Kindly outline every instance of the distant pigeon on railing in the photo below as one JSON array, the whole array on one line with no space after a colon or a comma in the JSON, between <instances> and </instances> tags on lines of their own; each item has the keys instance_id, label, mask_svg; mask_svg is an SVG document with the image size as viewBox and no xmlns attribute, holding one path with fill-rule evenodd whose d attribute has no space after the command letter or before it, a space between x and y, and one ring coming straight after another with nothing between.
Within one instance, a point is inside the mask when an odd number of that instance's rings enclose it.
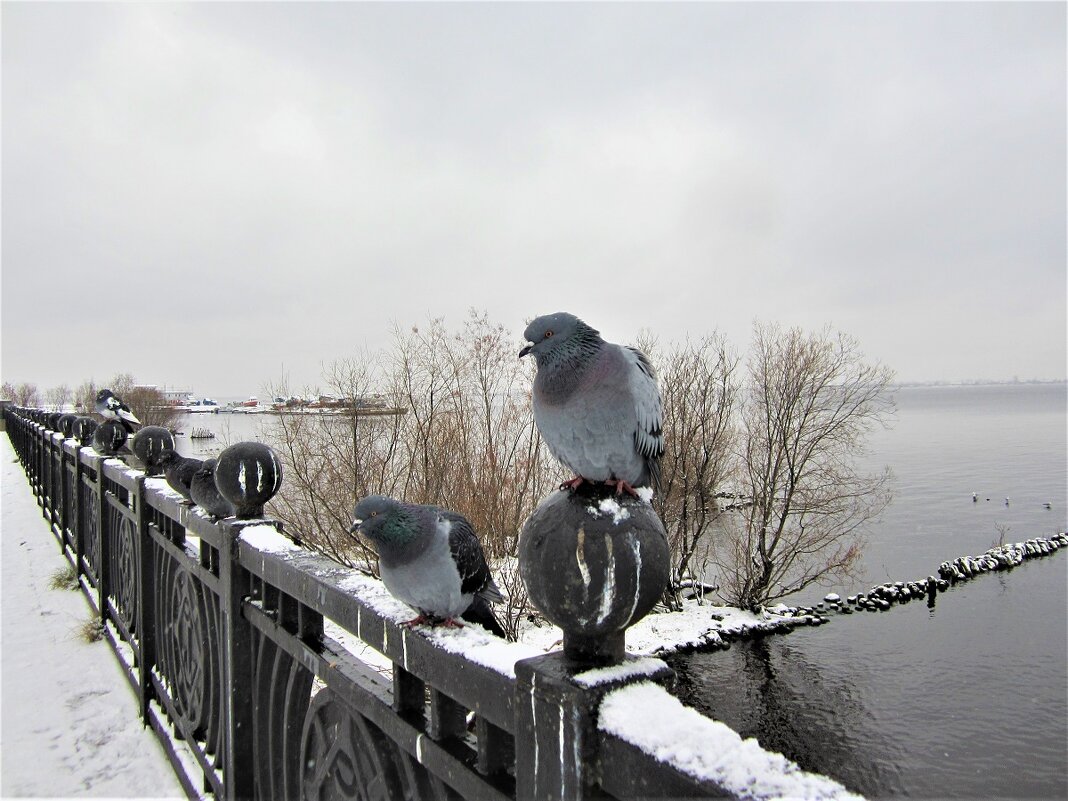
<instances>
[{"instance_id":1,"label":"distant pigeon on railing","mask_svg":"<svg viewBox=\"0 0 1068 801\"><path fill-rule=\"evenodd\" d=\"M201 460L180 456L175 450L168 450L156 459L156 464L163 468L165 478L170 486L188 500L192 501L190 486L194 476L203 463Z\"/></svg>"},{"instance_id":2,"label":"distant pigeon on railing","mask_svg":"<svg viewBox=\"0 0 1068 801\"><path fill-rule=\"evenodd\" d=\"M95 410L106 419L113 419L119 421L128 433L133 433L136 425L141 425L141 421L133 414L128 406L109 389L101 389L96 397Z\"/></svg>"},{"instance_id":3,"label":"distant pigeon on railing","mask_svg":"<svg viewBox=\"0 0 1068 801\"><path fill-rule=\"evenodd\" d=\"M224 497L220 493L216 484L214 470L216 463L216 459L208 459L203 462L193 475L190 485L190 493L192 501L196 504L206 513L215 518L222 518L234 516L236 512L234 506Z\"/></svg>"},{"instance_id":4,"label":"distant pigeon on railing","mask_svg":"<svg viewBox=\"0 0 1068 801\"><path fill-rule=\"evenodd\" d=\"M659 485L659 462L664 450L661 398L654 369L645 354L636 349L607 342L594 329L572 314L561 312L536 318L526 329L523 336L529 343L518 356L533 355L538 366L532 394L534 416L539 430L552 454L577 476L564 485L574 489L584 481L607 484L634 496L636 487Z\"/></svg>"},{"instance_id":5,"label":"distant pigeon on railing","mask_svg":"<svg viewBox=\"0 0 1068 801\"><path fill-rule=\"evenodd\" d=\"M387 590L395 597L418 611L418 616L405 625L426 624L458 627L457 617L479 624L501 637L506 635L489 607L489 603L502 603L504 598L492 578L479 541L469 521L460 514L432 506L408 504L386 496L368 496L356 505L350 533L359 533L371 542L379 556L380 573Z\"/></svg>"}]
</instances>

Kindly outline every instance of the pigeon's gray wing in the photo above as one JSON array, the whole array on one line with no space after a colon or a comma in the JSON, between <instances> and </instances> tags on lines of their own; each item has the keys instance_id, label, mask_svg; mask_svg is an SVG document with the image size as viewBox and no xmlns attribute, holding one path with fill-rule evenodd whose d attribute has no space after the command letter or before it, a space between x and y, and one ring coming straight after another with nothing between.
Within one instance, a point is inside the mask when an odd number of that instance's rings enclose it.
<instances>
[{"instance_id":1,"label":"pigeon's gray wing","mask_svg":"<svg viewBox=\"0 0 1068 801\"><path fill-rule=\"evenodd\" d=\"M654 487L659 489L659 461L664 451L664 440L662 426L662 404L654 368L644 353L635 348L627 347L626 351L633 361L634 368L631 372L630 387L634 402L637 421L637 427L634 433L635 447L644 460Z\"/></svg>"},{"instance_id":2,"label":"pigeon's gray wing","mask_svg":"<svg viewBox=\"0 0 1068 801\"><path fill-rule=\"evenodd\" d=\"M468 520L458 513L443 510L442 517L450 522L449 537L449 548L461 579L461 592L478 594L487 600L495 602L504 602L503 597L493 581L488 568L481 545Z\"/></svg>"}]
</instances>

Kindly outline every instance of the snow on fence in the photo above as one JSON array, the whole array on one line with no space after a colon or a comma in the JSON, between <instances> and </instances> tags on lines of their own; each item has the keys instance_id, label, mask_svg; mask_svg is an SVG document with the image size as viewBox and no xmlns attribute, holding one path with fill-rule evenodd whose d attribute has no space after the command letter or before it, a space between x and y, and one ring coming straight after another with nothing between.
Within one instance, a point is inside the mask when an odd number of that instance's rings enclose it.
<instances>
[{"instance_id":1,"label":"snow on fence","mask_svg":"<svg viewBox=\"0 0 1068 801\"><path fill-rule=\"evenodd\" d=\"M562 653L540 654L474 630L411 630L400 624L411 612L388 596L379 583L291 544L275 521L212 521L167 488L166 483L68 438L42 412L6 407L5 427L63 556L70 561L137 698L141 717L159 738L190 797L281 799L312 798L524 799L693 797L780 798L847 798L852 796L832 780L802 772L794 764L683 706L664 689L672 673L660 660L626 657L622 664L592 669L577 666ZM392 668L383 672L338 639L374 649Z\"/></svg>"}]
</instances>

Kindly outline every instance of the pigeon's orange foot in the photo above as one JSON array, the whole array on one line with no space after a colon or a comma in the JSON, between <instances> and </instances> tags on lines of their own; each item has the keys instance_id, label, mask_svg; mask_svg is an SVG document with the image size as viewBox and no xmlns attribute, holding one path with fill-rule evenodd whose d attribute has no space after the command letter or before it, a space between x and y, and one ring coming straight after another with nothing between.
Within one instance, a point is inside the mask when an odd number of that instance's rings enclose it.
<instances>
[{"instance_id":1,"label":"pigeon's orange foot","mask_svg":"<svg viewBox=\"0 0 1068 801\"><path fill-rule=\"evenodd\" d=\"M559 485L559 489L564 490L575 490L586 481L580 476L575 476L575 477Z\"/></svg>"},{"instance_id":2,"label":"pigeon's orange foot","mask_svg":"<svg viewBox=\"0 0 1068 801\"><path fill-rule=\"evenodd\" d=\"M625 481L609 480L604 482L607 486L615 488L615 494L617 495L628 494L633 497L638 497L638 494L634 487Z\"/></svg>"},{"instance_id":3,"label":"pigeon's orange foot","mask_svg":"<svg viewBox=\"0 0 1068 801\"><path fill-rule=\"evenodd\" d=\"M410 620L402 622L401 625L409 628L426 623L433 623L432 619L425 615L421 614Z\"/></svg>"}]
</instances>

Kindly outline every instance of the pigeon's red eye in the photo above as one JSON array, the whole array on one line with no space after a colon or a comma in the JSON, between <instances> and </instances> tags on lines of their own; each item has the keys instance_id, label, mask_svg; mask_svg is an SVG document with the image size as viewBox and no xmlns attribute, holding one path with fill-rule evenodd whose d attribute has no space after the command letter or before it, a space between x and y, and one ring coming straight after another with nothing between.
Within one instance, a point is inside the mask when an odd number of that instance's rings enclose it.
<instances>
[{"instance_id":1,"label":"pigeon's red eye","mask_svg":"<svg viewBox=\"0 0 1068 801\"><path fill-rule=\"evenodd\" d=\"M549 338L553 336L553 331L549 330L545 332L544 337L545 339Z\"/></svg>"}]
</instances>

